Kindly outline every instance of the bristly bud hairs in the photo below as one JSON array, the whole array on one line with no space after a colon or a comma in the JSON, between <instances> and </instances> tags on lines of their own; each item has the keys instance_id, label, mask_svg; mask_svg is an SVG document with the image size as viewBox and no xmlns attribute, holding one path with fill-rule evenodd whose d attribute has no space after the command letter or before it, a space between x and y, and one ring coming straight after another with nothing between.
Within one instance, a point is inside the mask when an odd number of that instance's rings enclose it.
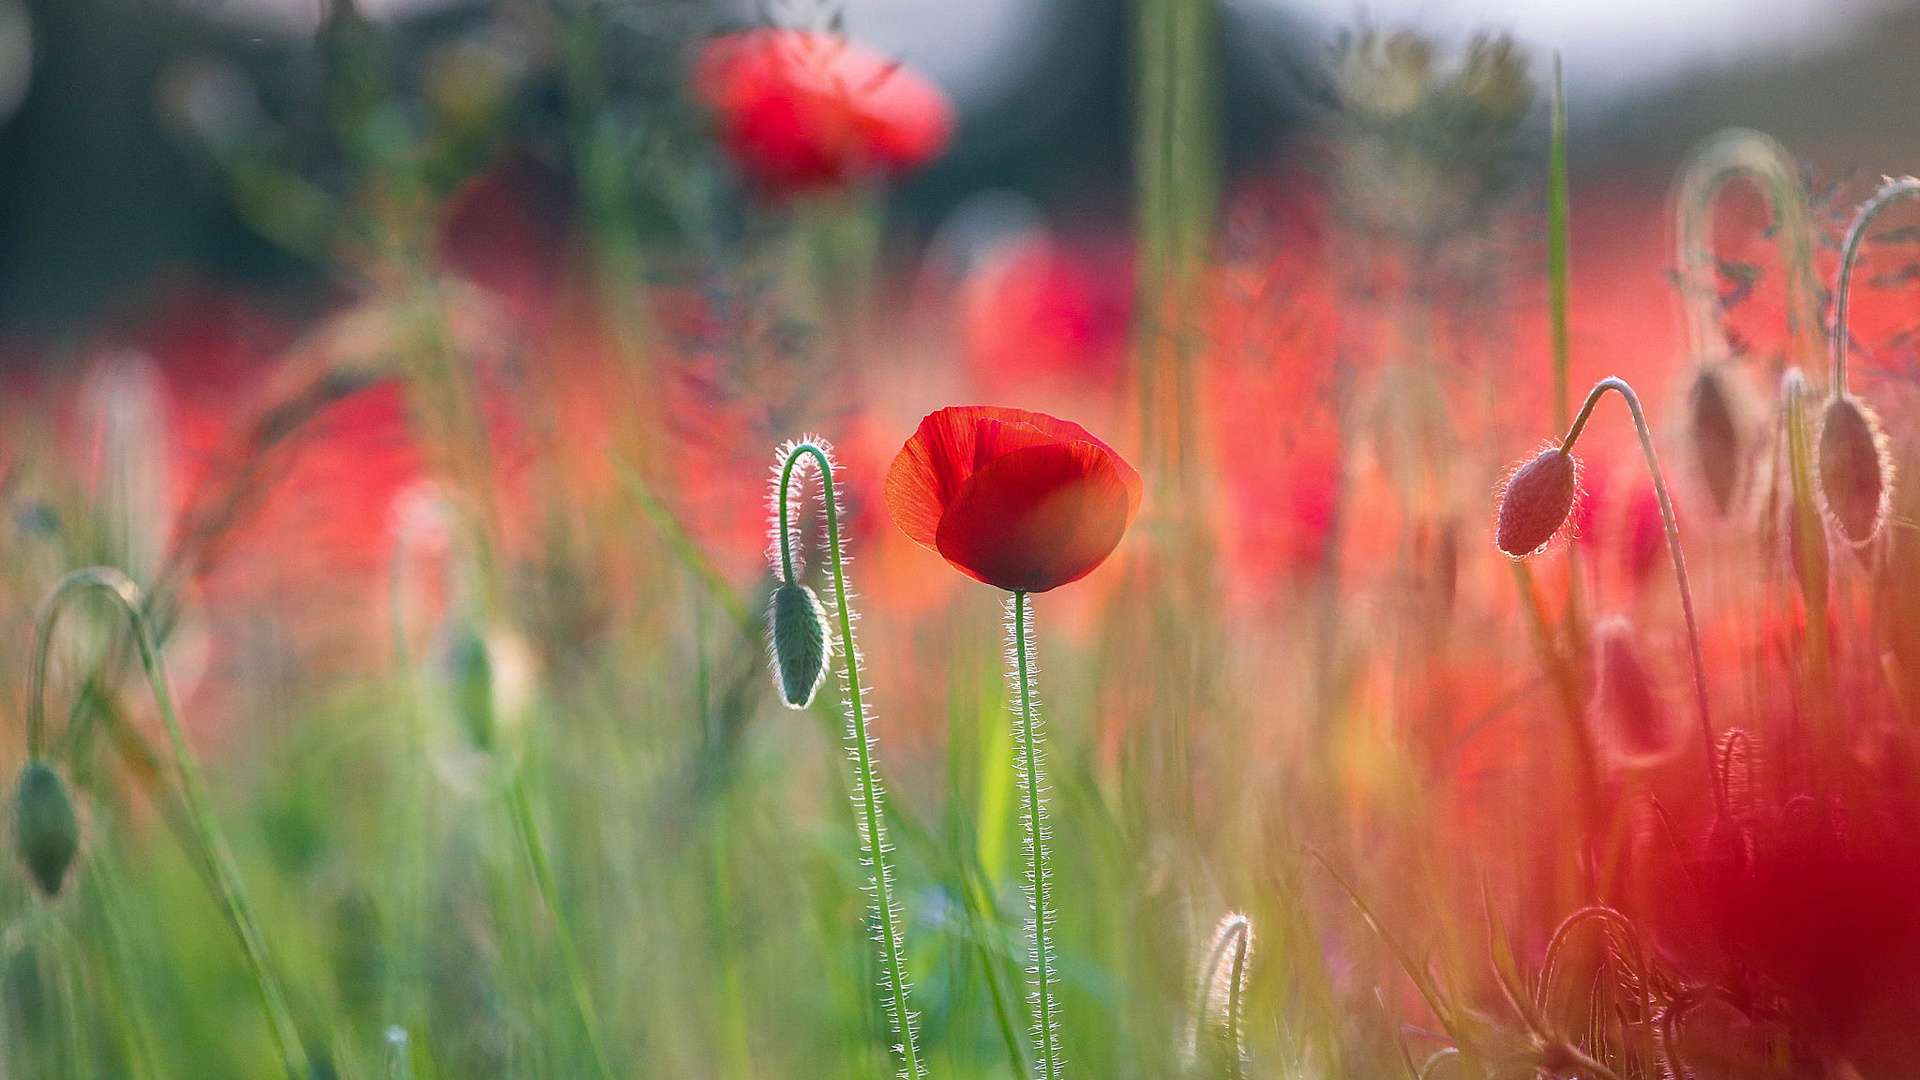
<instances>
[{"instance_id":1,"label":"bristly bud hairs","mask_svg":"<svg viewBox=\"0 0 1920 1080\"><path fill-rule=\"evenodd\" d=\"M1707 766L1717 812L1724 812L1724 789L1718 768L1710 753L1714 740L1700 637L1676 516L1639 396L1626 381L1611 376L1594 384L1562 440L1516 470L1507 482L1501 498L1496 531L1496 546L1513 558L1523 558L1539 550L1564 527L1578 492L1578 467L1571 453L1600 399L1608 392L1618 393L1629 410L1659 508L1687 632L1698 718L1708 756Z\"/></svg>"},{"instance_id":2,"label":"bristly bud hairs","mask_svg":"<svg viewBox=\"0 0 1920 1080\"><path fill-rule=\"evenodd\" d=\"M798 579L801 572L798 480L816 482L824 535L824 568L830 577L832 609L837 621L845 696L847 753L853 772L850 791L869 896L868 926L881 957L881 1004L894 1034L893 1054L901 1080L921 1080L927 1075L906 970L905 913L894 896L894 871L884 818L884 803L869 712L864 700L865 679L853 632L855 616L851 605L836 483L837 466L826 441L811 435L778 448L769 507L771 542L768 556L778 582L768 606L770 652L775 683L787 707L802 710L810 705L824 681L834 650L827 605Z\"/></svg>"},{"instance_id":3,"label":"bristly bud hairs","mask_svg":"<svg viewBox=\"0 0 1920 1080\"><path fill-rule=\"evenodd\" d=\"M769 556L778 584L771 596L768 611L770 659L776 685L784 704L796 710L809 708L825 680L832 653L827 611L813 589L797 580L806 565L798 546L798 480L821 479L820 463L801 446L825 447L824 441L812 437L780 448L770 500L770 543Z\"/></svg>"},{"instance_id":4,"label":"bristly bud hairs","mask_svg":"<svg viewBox=\"0 0 1920 1080\"><path fill-rule=\"evenodd\" d=\"M1840 533L1857 548L1868 544L1879 532L1890 511L1892 463L1886 436L1871 408L1850 394L1830 399L1822 415L1818 444L1819 489L1825 510Z\"/></svg>"},{"instance_id":5,"label":"bristly bud hairs","mask_svg":"<svg viewBox=\"0 0 1920 1080\"><path fill-rule=\"evenodd\" d=\"M1818 441L1817 463L1821 501L1825 512L1841 535L1856 548L1864 547L1878 535L1890 512L1893 472L1886 436L1872 410L1849 391L1847 360L1849 341L1848 317L1851 276L1867 227L1891 202L1920 193L1920 179L1906 177L1887 181L1859 208L1845 238L1836 275L1834 316L1830 334L1832 361L1829 400L1822 417Z\"/></svg>"},{"instance_id":6,"label":"bristly bud hairs","mask_svg":"<svg viewBox=\"0 0 1920 1080\"><path fill-rule=\"evenodd\" d=\"M1579 480L1578 462L1568 451L1559 447L1550 447L1516 469L1504 483L1499 503L1496 526L1496 544L1501 551L1513 558L1525 558L1545 548L1567 526L1578 494Z\"/></svg>"},{"instance_id":7,"label":"bristly bud hairs","mask_svg":"<svg viewBox=\"0 0 1920 1080\"><path fill-rule=\"evenodd\" d=\"M64 782L52 766L42 759L28 760L21 770L14 800L14 827L17 852L31 879L44 897L51 899L58 896L79 850L80 822Z\"/></svg>"},{"instance_id":8,"label":"bristly bud hairs","mask_svg":"<svg viewBox=\"0 0 1920 1080\"><path fill-rule=\"evenodd\" d=\"M1244 1080L1248 1069L1248 1057L1245 1045L1245 992L1253 945L1251 922L1245 914L1233 911L1220 919L1201 962L1189 1032L1188 1055L1202 1076Z\"/></svg>"}]
</instances>

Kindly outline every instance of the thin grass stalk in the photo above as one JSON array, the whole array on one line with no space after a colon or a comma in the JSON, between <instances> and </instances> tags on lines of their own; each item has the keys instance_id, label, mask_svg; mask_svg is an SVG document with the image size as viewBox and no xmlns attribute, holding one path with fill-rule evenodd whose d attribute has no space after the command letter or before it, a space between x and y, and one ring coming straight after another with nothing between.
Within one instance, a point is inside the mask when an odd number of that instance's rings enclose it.
<instances>
[{"instance_id":1,"label":"thin grass stalk","mask_svg":"<svg viewBox=\"0 0 1920 1080\"><path fill-rule=\"evenodd\" d=\"M1714 757L1714 740L1701 640L1675 514L1663 472L1660 468L1650 428L1637 395L1628 383L1616 377L1609 377L1596 384L1590 392L1560 445L1564 452L1570 453L1600 398L1608 391L1617 392L1627 404L1654 488L1677 585L1688 641L1698 714L1714 799L1717 819L1724 819L1726 811L1726 794L1724 781Z\"/></svg>"},{"instance_id":2,"label":"thin grass stalk","mask_svg":"<svg viewBox=\"0 0 1920 1080\"><path fill-rule=\"evenodd\" d=\"M901 1061L900 1077L917 1080L927 1074L919 1043L916 1014L911 1010L904 952L904 913L893 897L893 870L885 828L882 791L875 761L875 740L863 695L862 658L853 636L854 619L845 568L845 558L831 453L820 440L806 439L783 448L775 498L778 521L779 567L786 582L797 584L794 545L796 526L789 520L794 500L793 477L804 460L818 469L821 487L820 498L827 529L827 543L843 662L841 670L846 700L848 752L856 774L854 800L863 860L869 868L876 942L881 947L885 982L884 1008L898 1042L894 1048Z\"/></svg>"},{"instance_id":3,"label":"thin grass stalk","mask_svg":"<svg viewBox=\"0 0 1920 1080\"><path fill-rule=\"evenodd\" d=\"M1808 410L1811 389L1798 369L1791 368L1782 383L1782 406L1785 412L1786 444L1791 494L1792 561L1805 609L1805 634L1810 676L1816 702L1826 702L1831 654L1828 633L1828 565L1826 555L1826 526L1815 501L1814 436ZM1845 376L1836 372L1836 380L1843 384Z\"/></svg>"},{"instance_id":4,"label":"thin grass stalk","mask_svg":"<svg viewBox=\"0 0 1920 1080\"><path fill-rule=\"evenodd\" d=\"M1033 1017L1033 1040L1036 1054L1035 1071L1038 1080L1058 1080L1062 1067L1057 1000L1053 988L1058 979L1054 936L1056 915L1051 904L1052 882L1046 800L1042 725L1035 698L1035 651L1032 636L1031 601L1026 591L1013 591L1007 606L1015 687L1019 779L1022 786L1024 842L1028 863L1025 885L1031 910L1027 928L1032 946L1029 1001Z\"/></svg>"},{"instance_id":5,"label":"thin grass stalk","mask_svg":"<svg viewBox=\"0 0 1920 1080\"><path fill-rule=\"evenodd\" d=\"M122 572L102 566L74 571L58 582L41 606L29 672L28 743L34 749L45 743L45 684L52 634L57 618L71 599L90 588L111 595L128 617L140 660L170 740L187 831L183 838L205 875L241 948L272 1033L290 1078L308 1080L310 1064L229 844L211 808L211 800L178 719L166 674L150 636L141 589Z\"/></svg>"},{"instance_id":6,"label":"thin grass stalk","mask_svg":"<svg viewBox=\"0 0 1920 1080\"><path fill-rule=\"evenodd\" d=\"M615 1080L616 1075L607 1052L585 973L568 919L562 906L556 879L527 794L524 767L515 767L506 791L511 814L527 853L536 884L551 919L573 1003L597 1070L604 1080Z\"/></svg>"},{"instance_id":7,"label":"thin grass stalk","mask_svg":"<svg viewBox=\"0 0 1920 1080\"><path fill-rule=\"evenodd\" d=\"M1555 53L1550 132L1548 198L1548 255L1550 342L1554 380L1555 427L1563 429L1569 424L1571 406L1569 382L1570 356L1570 200L1568 186L1566 92L1562 58ZM1584 578L1581 549L1577 544L1569 548L1568 602L1566 616L1571 655L1580 666L1589 653L1582 584Z\"/></svg>"}]
</instances>

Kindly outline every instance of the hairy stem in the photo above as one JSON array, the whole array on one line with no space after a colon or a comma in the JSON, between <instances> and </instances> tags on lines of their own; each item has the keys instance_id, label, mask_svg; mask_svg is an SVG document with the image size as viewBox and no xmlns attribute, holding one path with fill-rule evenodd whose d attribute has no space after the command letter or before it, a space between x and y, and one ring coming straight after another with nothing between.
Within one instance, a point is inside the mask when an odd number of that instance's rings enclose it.
<instances>
[{"instance_id":1,"label":"hairy stem","mask_svg":"<svg viewBox=\"0 0 1920 1080\"><path fill-rule=\"evenodd\" d=\"M1039 1080L1058 1080L1061 1068L1057 1013L1053 985L1057 981L1055 947L1052 938L1054 915L1050 907L1051 871L1044 797L1044 757L1041 750L1041 724L1033 694L1033 646L1031 632L1031 601L1027 591L1013 591L1009 603L1013 659L1016 667L1019 759L1024 806L1025 844L1029 862L1027 883L1032 910L1030 929L1033 947L1031 1006L1033 1011L1036 1070Z\"/></svg>"},{"instance_id":2,"label":"hairy stem","mask_svg":"<svg viewBox=\"0 0 1920 1080\"><path fill-rule=\"evenodd\" d=\"M170 741L187 831L187 841L238 941L288 1073L295 1080L308 1080L309 1062L227 840L211 808L203 780L180 725L165 672L153 644L139 587L122 572L105 566L76 570L58 583L41 606L29 672L28 740L31 753L38 754L45 741L45 683L53 628L68 602L83 591L98 590L110 595L127 615L142 665Z\"/></svg>"},{"instance_id":3,"label":"hairy stem","mask_svg":"<svg viewBox=\"0 0 1920 1080\"><path fill-rule=\"evenodd\" d=\"M1673 567L1689 645L1698 714L1716 811L1721 817L1727 808L1724 782L1714 758L1714 740L1701 641L1676 518L1664 476L1658 462L1651 431L1637 395L1628 383L1618 377L1608 377L1594 385L1561 443L1561 450L1570 453L1600 398L1609 390L1617 392L1627 404L1654 488Z\"/></svg>"},{"instance_id":4,"label":"hairy stem","mask_svg":"<svg viewBox=\"0 0 1920 1080\"><path fill-rule=\"evenodd\" d=\"M1831 329L1832 370L1829 391L1833 401L1841 398L1848 393L1847 361L1849 345L1848 316L1852 272L1868 225L1891 203L1920 193L1920 179L1909 176L1889 181L1859 208L1846 234L1836 274L1833 323Z\"/></svg>"},{"instance_id":5,"label":"hairy stem","mask_svg":"<svg viewBox=\"0 0 1920 1080\"><path fill-rule=\"evenodd\" d=\"M905 970L903 918L892 897L891 846L887 844L880 786L874 758L875 741L864 702L859 653L855 647L838 506L831 457L826 448L812 441L801 441L786 451L776 497L779 517L780 566L785 580L792 583L796 572L790 523L791 485L797 464L810 457L820 471L828 544L843 659L850 757L855 767L857 787L854 797L864 860L870 869L888 999L885 1008L899 1042L895 1049L902 1059L901 1077L917 1080L926 1074L919 1047L916 1020L909 1003L910 989Z\"/></svg>"}]
</instances>

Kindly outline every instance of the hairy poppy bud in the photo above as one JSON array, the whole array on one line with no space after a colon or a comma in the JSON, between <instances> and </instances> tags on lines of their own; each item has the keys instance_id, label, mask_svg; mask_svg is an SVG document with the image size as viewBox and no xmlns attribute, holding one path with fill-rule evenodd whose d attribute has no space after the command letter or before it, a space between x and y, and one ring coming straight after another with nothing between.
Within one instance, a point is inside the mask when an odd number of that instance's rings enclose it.
<instances>
[{"instance_id":1,"label":"hairy poppy bud","mask_svg":"<svg viewBox=\"0 0 1920 1080\"><path fill-rule=\"evenodd\" d=\"M1634 644L1631 627L1624 618L1607 619L1596 628L1597 676L1594 705L1602 741L1618 758L1630 762L1645 762L1659 758L1678 745L1677 733L1655 681Z\"/></svg>"},{"instance_id":2,"label":"hairy poppy bud","mask_svg":"<svg viewBox=\"0 0 1920 1080\"><path fill-rule=\"evenodd\" d=\"M1703 366L1698 371L1689 392L1689 427L1696 468L1716 511L1722 515L1730 513L1738 495L1743 460L1742 445L1731 388L1718 366Z\"/></svg>"},{"instance_id":3,"label":"hairy poppy bud","mask_svg":"<svg viewBox=\"0 0 1920 1080\"><path fill-rule=\"evenodd\" d=\"M791 709L807 708L824 681L831 651L826 613L820 600L811 588L786 581L774 591L769 610L772 664L776 680L784 701Z\"/></svg>"},{"instance_id":4,"label":"hairy poppy bud","mask_svg":"<svg viewBox=\"0 0 1920 1080\"><path fill-rule=\"evenodd\" d=\"M1856 546L1866 545L1877 534L1889 511L1891 465L1885 436L1874 414L1864 403L1848 394L1831 400L1823 415L1818 444L1819 486L1826 511L1846 539Z\"/></svg>"},{"instance_id":5,"label":"hairy poppy bud","mask_svg":"<svg viewBox=\"0 0 1920 1080\"><path fill-rule=\"evenodd\" d=\"M63 781L49 764L41 760L30 760L22 769L15 799L15 829L18 852L32 879L44 895L50 898L58 894L79 848L80 828L77 813Z\"/></svg>"},{"instance_id":6,"label":"hairy poppy bud","mask_svg":"<svg viewBox=\"0 0 1920 1080\"><path fill-rule=\"evenodd\" d=\"M1497 516L1496 542L1499 549L1513 558L1524 558L1544 548L1567 524L1578 490L1578 462L1558 447L1545 450L1512 473L1504 485Z\"/></svg>"}]
</instances>

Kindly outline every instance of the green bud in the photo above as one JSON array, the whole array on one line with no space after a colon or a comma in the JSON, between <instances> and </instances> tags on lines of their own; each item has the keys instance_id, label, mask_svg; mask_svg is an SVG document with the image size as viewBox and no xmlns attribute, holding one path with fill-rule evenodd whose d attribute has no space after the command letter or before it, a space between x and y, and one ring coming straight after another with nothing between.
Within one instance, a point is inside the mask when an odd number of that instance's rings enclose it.
<instances>
[{"instance_id":1,"label":"green bud","mask_svg":"<svg viewBox=\"0 0 1920 1080\"><path fill-rule=\"evenodd\" d=\"M788 582L780 585L773 593L769 611L771 630L771 659L776 683L789 707L802 710L809 705L824 681L831 651L825 610L816 594L808 587Z\"/></svg>"},{"instance_id":2,"label":"green bud","mask_svg":"<svg viewBox=\"0 0 1920 1080\"><path fill-rule=\"evenodd\" d=\"M59 774L46 761L30 760L22 769L15 799L15 832L19 855L31 878L46 897L51 898L58 895L79 848L80 826L75 807Z\"/></svg>"}]
</instances>

